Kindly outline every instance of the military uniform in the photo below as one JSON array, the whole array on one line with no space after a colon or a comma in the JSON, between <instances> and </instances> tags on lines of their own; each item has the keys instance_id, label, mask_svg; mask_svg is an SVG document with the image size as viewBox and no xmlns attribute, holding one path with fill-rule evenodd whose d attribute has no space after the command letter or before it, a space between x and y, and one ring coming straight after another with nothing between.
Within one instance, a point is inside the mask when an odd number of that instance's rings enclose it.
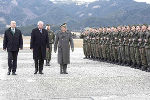
<instances>
[{"instance_id":1,"label":"military uniform","mask_svg":"<svg viewBox=\"0 0 150 100\"><path fill-rule=\"evenodd\" d=\"M49 66L51 64L49 64L51 59L52 49L52 45L54 42L55 36L53 31L49 30L48 30L49 44L50 49L46 51L46 65Z\"/></svg>"},{"instance_id":2,"label":"military uniform","mask_svg":"<svg viewBox=\"0 0 150 100\"><path fill-rule=\"evenodd\" d=\"M84 34L83 43L83 51L86 59L87 57L88 59L88 53L87 55L88 51L88 46L87 35Z\"/></svg>"},{"instance_id":3,"label":"military uniform","mask_svg":"<svg viewBox=\"0 0 150 100\"><path fill-rule=\"evenodd\" d=\"M140 32L139 45L139 47L140 51L139 49L141 57L141 61L142 67L140 68L144 71L147 70L147 65L148 67L147 62L146 55L145 46L146 32L146 31L141 32L143 31Z\"/></svg>"},{"instance_id":4,"label":"military uniform","mask_svg":"<svg viewBox=\"0 0 150 100\"><path fill-rule=\"evenodd\" d=\"M150 31L147 31L146 34L145 44L146 58L148 64L147 69L148 72L150 72Z\"/></svg>"},{"instance_id":5,"label":"military uniform","mask_svg":"<svg viewBox=\"0 0 150 100\"><path fill-rule=\"evenodd\" d=\"M139 31L136 31L136 34L134 36L134 42L135 54L135 58L137 66L135 67L139 69L141 66L141 57L139 47L140 47L138 39L140 38Z\"/></svg>"}]
</instances>

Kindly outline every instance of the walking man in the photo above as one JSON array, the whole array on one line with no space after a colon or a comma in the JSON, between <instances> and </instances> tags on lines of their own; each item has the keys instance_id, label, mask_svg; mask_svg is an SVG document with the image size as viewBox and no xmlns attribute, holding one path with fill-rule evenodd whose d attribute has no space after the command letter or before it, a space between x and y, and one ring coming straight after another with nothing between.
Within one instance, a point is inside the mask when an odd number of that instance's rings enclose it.
<instances>
[{"instance_id":1,"label":"walking man","mask_svg":"<svg viewBox=\"0 0 150 100\"><path fill-rule=\"evenodd\" d=\"M16 23L15 21L11 21L10 26L10 28L5 31L3 43L3 50L6 51L7 49L8 55L8 71L7 75L11 75L10 74L12 71L12 75L18 75L16 74L17 64L17 58L19 50L19 49L22 50L23 48L23 43L22 34L20 30L16 28Z\"/></svg>"},{"instance_id":2,"label":"walking man","mask_svg":"<svg viewBox=\"0 0 150 100\"><path fill-rule=\"evenodd\" d=\"M49 43L49 45L50 49L46 51L46 66L50 66L50 63L52 51L52 45L54 42L55 37L54 33L51 29L50 25L48 23L46 26L46 30L48 31Z\"/></svg>"},{"instance_id":3,"label":"walking man","mask_svg":"<svg viewBox=\"0 0 150 100\"><path fill-rule=\"evenodd\" d=\"M61 29L56 35L54 46L54 51L56 54L57 48L58 46L58 62L60 65L60 74L68 74L67 71L67 64L71 63L70 62L70 45L73 53L74 49L74 45L71 32L70 33L67 29L66 23L65 23L60 26L61 28Z\"/></svg>"},{"instance_id":4,"label":"walking man","mask_svg":"<svg viewBox=\"0 0 150 100\"><path fill-rule=\"evenodd\" d=\"M39 72L39 74L43 74L43 68L44 60L46 56L46 49L49 50L49 43L48 34L47 30L43 29L43 26L45 24L41 21L39 21L37 25L38 25L38 27L32 30L31 37L30 48L33 52L33 58L35 62L35 73L33 74L37 74L38 70Z\"/></svg>"}]
</instances>

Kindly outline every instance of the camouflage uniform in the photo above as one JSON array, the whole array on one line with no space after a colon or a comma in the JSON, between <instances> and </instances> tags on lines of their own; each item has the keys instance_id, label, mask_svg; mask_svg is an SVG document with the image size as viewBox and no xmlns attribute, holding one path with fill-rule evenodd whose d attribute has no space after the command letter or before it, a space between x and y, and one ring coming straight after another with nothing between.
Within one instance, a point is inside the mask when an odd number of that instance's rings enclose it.
<instances>
[{"instance_id":1,"label":"camouflage uniform","mask_svg":"<svg viewBox=\"0 0 150 100\"><path fill-rule=\"evenodd\" d=\"M118 50L118 44L117 46L118 42L118 32L113 32L113 35L114 37L112 41L114 41L112 43L112 47L113 51L111 52L113 52L114 62L117 63L118 61L118 53L117 48Z\"/></svg>"},{"instance_id":2,"label":"camouflage uniform","mask_svg":"<svg viewBox=\"0 0 150 100\"><path fill-rule=\"evenodd\" d=\"M146 58L148 65L147 71L150 72L150 31L147 31L146 34L145 44Z\"/></svg>"},{"instance_id":3,"label":"camouflage uniform","mask_svg":"<svg viewBox=\"0 0 150 100\"><path fill-rule=\"evenodd\" d=\"M88 51L88 46L87 35L84 34L83 43L83 51L86 59L88 57L88 53L87 55L88 52L87 49Z\"/></svg>"},{"instance_id":4,"label":"camouflage uniform","mask_svg":"<svg viewBox=\"0 0 150 100\"><path fill-rule=\"evenodd\" d=\"M50 49L46 51L46 65L49 65L49 63L51 59L52 49L52 45L54 42L55 36L53 32L54 31L49 30L48 33L49 41L49 45Z\"/></svg>"},{"instance_id":5,"label":"camouflage uniform","mask_svg":"<svg viewBox=\"0 0 150 100\"><path fill-rule=\"evenodd\" d=\"M134 36L134 42L135 54L135 58L137 66L138 67L135 67L139 69L141 66L141 58L139 48L138 39L140 38L139 31L136 31L136 34Z\"/></svg>"},{"instance_id":6,"label":"camouflage uniform","mask_svg":"<svg viewBox=\"0 0 150 100\"><path fill-rule=\"evenodd\" d=\"M146 55L145 46L146 32L147 31L143 32L141 30L140 34L139 43L139 47L140 51L139 49L141 57L142 69L143 71L147 69L148 64L147 63Z\"/></svg>"}]
</instances>

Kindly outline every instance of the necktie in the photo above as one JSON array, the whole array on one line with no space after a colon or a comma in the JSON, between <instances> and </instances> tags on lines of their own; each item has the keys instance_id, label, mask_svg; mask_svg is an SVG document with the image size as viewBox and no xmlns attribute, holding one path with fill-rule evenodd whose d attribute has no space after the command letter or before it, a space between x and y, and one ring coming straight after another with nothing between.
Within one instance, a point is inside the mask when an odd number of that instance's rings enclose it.
<instances>
[{"instance_id":1,"label":"necktie","mask_svg":"<svg viewBox=\"0 0 150 100\"><path fill-rule=\"evenodd\" d=\"M40 33L42 33L42 29L40 29Z\"/></svg>"},{"instance_id":2,"label":"necktie","mask_svg":"<svg viewBox=\"0 0 150 100\"><path fill-rule=\"evenodd\" d=\"M12 30L13 36L15 32L15 31L14 27Z\"/></svg>"}]
</instances>

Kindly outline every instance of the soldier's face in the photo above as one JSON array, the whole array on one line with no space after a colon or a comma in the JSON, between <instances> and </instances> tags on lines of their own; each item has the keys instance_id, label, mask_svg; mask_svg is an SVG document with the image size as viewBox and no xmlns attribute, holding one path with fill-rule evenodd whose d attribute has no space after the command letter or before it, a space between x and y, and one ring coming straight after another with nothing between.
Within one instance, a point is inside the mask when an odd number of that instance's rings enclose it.
<instances>
[{"instance_id":1,"label":"soldier's face","mask_svg":"<svg viewBox=\"0 0 150 100\"><path fill-rule=\"evenodd\" d=\"M10 28L15 28L16 26L16 22L12 21L10 25L12 27Z\"/></svg>"},{"instance_id":2,"label":"soldier's face","mask_svg":"<svg viewBox=\"0 0 150 100\"><path fill-rule=\"evenodd\" d=\"M135 29L134 25L132 28L132 31L136 30Z\"/></svg>"},{"instance_id":3,"label":"soldier's face","mask_svg":"<svg viewBox=\"0 0 150 100\"><path fill-rule=\"evenodd\" d=\"M47 30L50 30L50 26L47 26Z\"/></svg>"},{"instance_id":4,"label":"soldier's face","mask_svg":"<svg viewBox=\"0 0 150 100\"><path fill-rule=\"evenodd\" d=\"M67 28L65 27L61 27L61 31L63 32L67 31Z\"/></svg>"},{"instance_id":5,"label":"soldier's face","mask_svg":"<svg viewBox=\"0 0 150 100\"><path fill-rule=\"evenodd\" d=\"M142 26L142 30L146 30L146 26Z\"/></svg>"},{"instance_id":6,"label":"soldier's face","mask_svg":"<svg viewBox=\"0 0 150 100\"><path fill-rule=\"evenodd\" d=\"M140 30L140 27L138 26L137 25L136 30Z\"/></svg>"},{"instance_id":7,"label":"soldier's face","mask_svg":"<svg viewBox=\"0 0 150 100\"><path fill-rule=\"evenodd\" d=\"M150 25L148 28L149 32L150 30Z\"/></svg>"}]
</instances>

